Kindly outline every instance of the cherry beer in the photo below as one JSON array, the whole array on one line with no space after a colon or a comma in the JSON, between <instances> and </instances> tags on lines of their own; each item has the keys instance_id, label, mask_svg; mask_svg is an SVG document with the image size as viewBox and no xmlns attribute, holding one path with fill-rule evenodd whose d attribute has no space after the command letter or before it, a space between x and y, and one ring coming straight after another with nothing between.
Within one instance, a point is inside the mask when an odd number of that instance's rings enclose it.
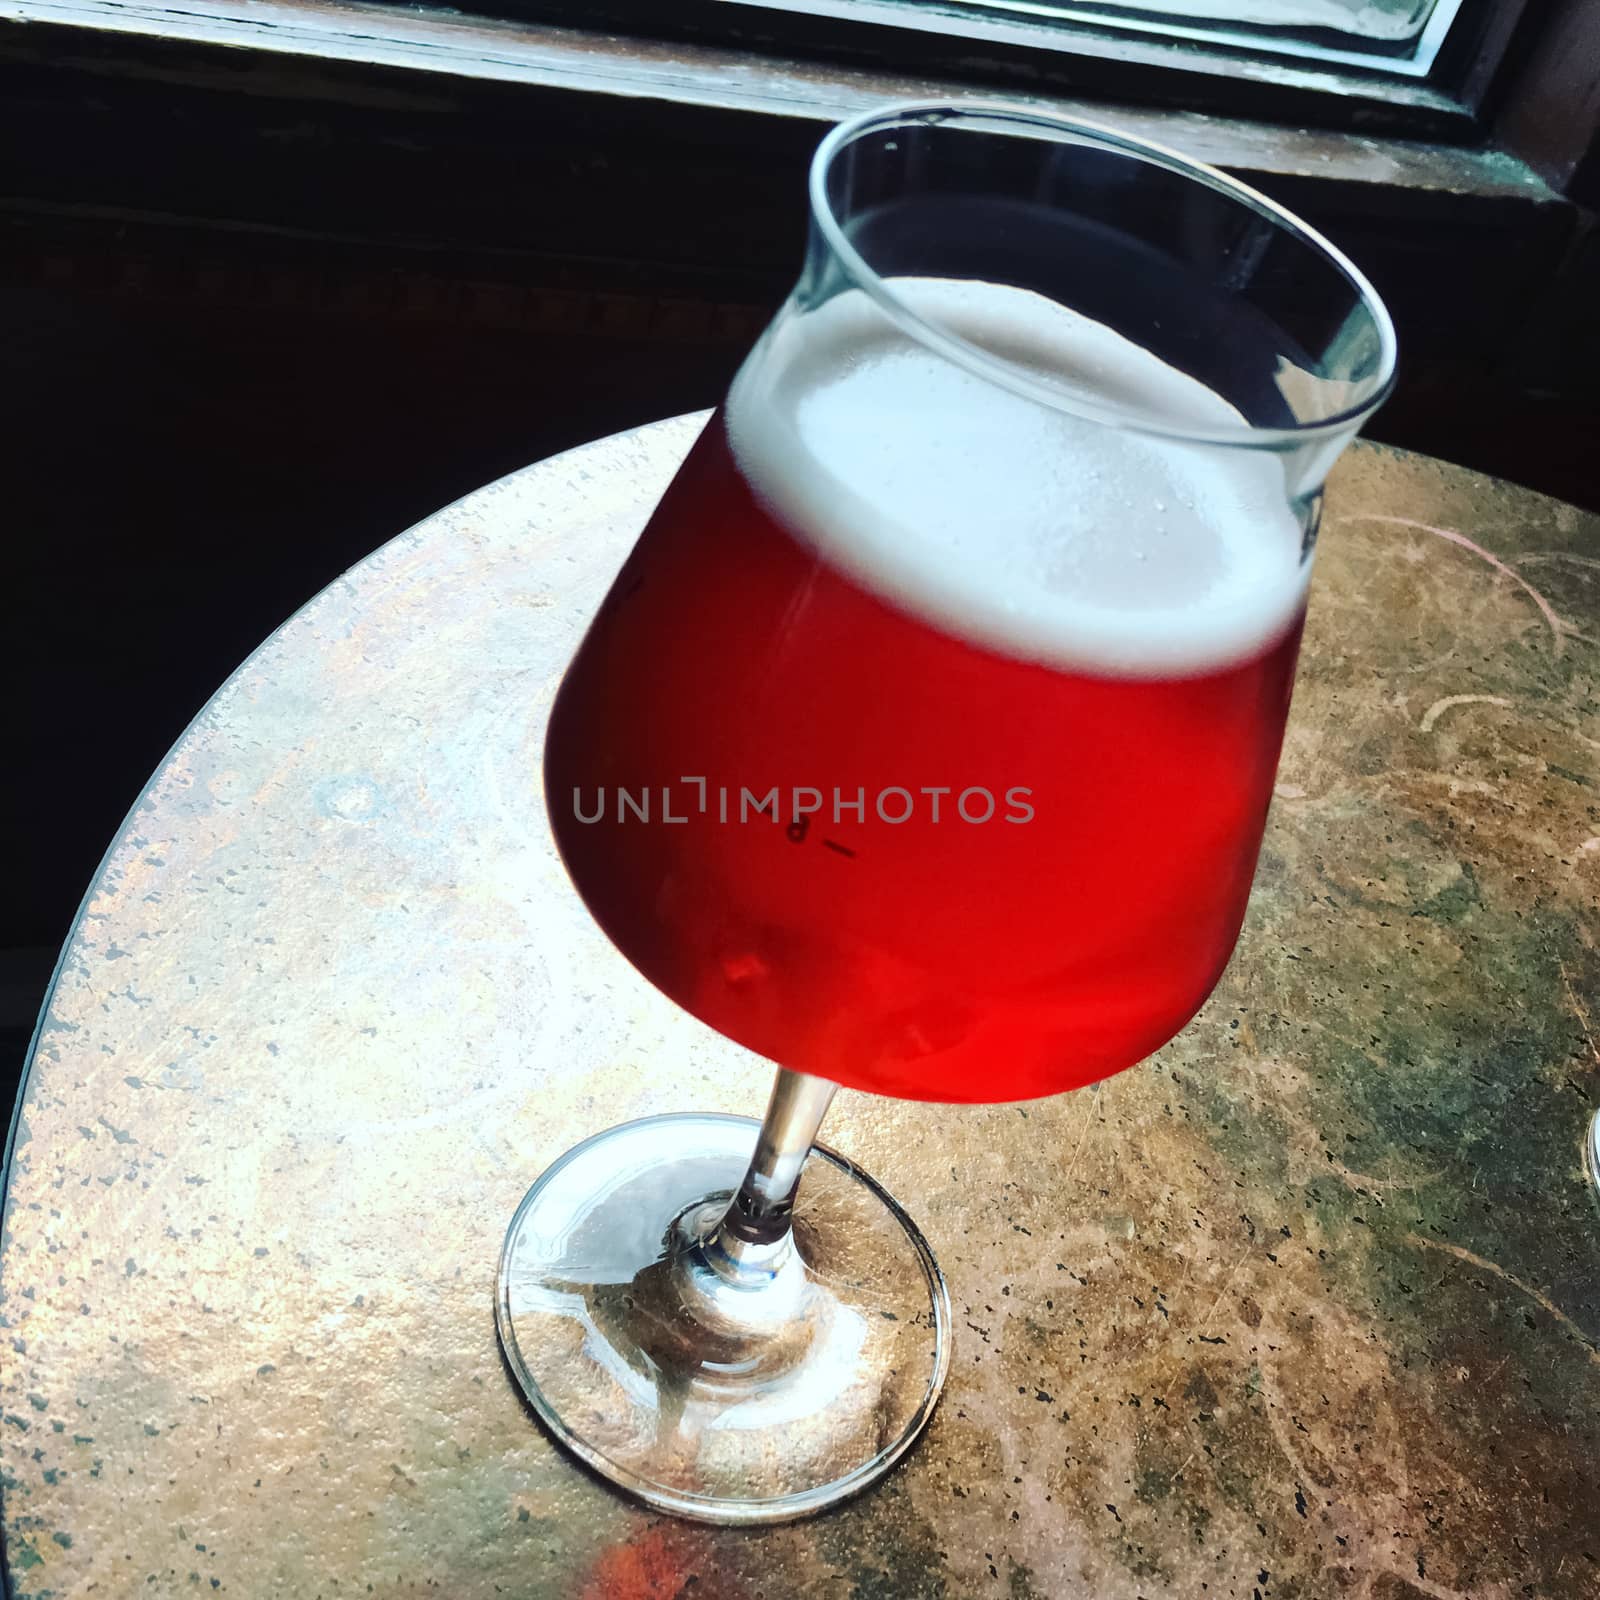
<instances>
[{"instance_id":1,"label":"cherry beer","mask_svg":"<svg viewBox=\"0 0 1600 1600\"><path fill-rule=\"evenodd\" d=\"M1204 1001L1230 955L1245 909L1287 714L1306 592L1301 529L1286 508L1281 468L1269 454L1185 443L1180 434L1240 421L1220 397L1111 331L1021 289L904 278L891 286L910 309L1005 363L1016 382L931 350L858 289L778 322L746 364L625 565L567 676L551 717L545 772L550 818L571 876L606 933L651 981L714 1028L781 1065L885 1095L953 1101L1005 1101L1063 1091L1132 1065L1172 1036ZM1074 409L1075 397L1155 421L1159 429L1111 427Z\"/></svg>"}]
</instances>

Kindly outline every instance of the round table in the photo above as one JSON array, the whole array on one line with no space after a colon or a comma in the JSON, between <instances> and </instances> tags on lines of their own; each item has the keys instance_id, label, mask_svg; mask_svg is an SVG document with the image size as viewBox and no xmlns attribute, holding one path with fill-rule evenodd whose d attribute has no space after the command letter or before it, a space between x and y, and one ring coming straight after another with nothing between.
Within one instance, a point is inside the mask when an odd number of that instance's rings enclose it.
<instances>
[{"instance_id":1,"label":"round table","mask_svg":"<svg viewBox=\"0 0 1600 1600\"><path fill-rule=\"evenodd\" d=\"M492 1292L503 1230L529 1180L580 1136L635 1115L688 1107L759 1113L769 1068L675 1011L593 929L551 849L537 778L543 716L581 627L702 420L686 417L595 443L486 487L384 547L286 623L221 689L163 764L111 849L66 949L25 1082L9 1169L2 1260L4 1557L17 1600L85 1596L784 1598L1600 1595L1600 1215L1581 1166L1582 1131L1600 1095L1599 517L1435 461L1361 445L1335 473L1298 691L1247 930L1214 998L1175 1043L1095 1090L1022 1106L942 1107L842 1095L824 1136L891 1186L923 1226L950 1281L958 1339L949 1384L927 1437L882 1486L822 1519L752 1532L689 1526L639 1510L574 1467L524 1409L496 1348Z\"/></svg>"}]
</instances>

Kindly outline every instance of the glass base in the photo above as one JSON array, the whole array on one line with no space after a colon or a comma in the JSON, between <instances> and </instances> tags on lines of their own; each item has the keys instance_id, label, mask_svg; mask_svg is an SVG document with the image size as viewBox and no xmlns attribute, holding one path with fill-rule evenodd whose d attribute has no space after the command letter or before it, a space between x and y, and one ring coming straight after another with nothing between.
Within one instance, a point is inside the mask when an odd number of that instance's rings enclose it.
<instances>
[{"instance_id":1,"label":"glass base","mask_svg":"<svg viewBox=\"0 0 1600 1600\"><path fill-rule=\"evenodd\" d=\"M687 1113L635 1121L595 1136L563 1155L528 1191L510 1224L500 1266L496 1319L507 1359L531 1405L559 1441L597 1472L652 1506L692 1519L721 1524L775 1523L813 1513L875 1482L906 1452L931 1415L947 1370L950 1346L949 1296L928 1245L894 1199L843 1158L817 1145L806 1165L790 1235L772 1245L745 1246L716 1229L752 1155L759 1125L749 1118Z\"/></svg>"}]
</instances>

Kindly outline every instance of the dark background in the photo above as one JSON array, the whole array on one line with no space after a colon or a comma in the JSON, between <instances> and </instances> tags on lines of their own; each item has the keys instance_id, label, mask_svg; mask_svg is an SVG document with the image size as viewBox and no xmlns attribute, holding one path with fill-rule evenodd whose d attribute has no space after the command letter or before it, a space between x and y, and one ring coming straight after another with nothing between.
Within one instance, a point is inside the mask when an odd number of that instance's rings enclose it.
<instances>
[{"instance_id":1,"label":"dark background","mask_svg":"<svg viewBox=\"0 0 1600 1600\"><path fill-rule=\"evenodd\" d=\"M799 261L804 165L819 123L489 85L428 88L369 69L240 66L175 46L132 69L81 44L52 51L33 30L24 46L0 40L0 138L29 157L0 180L0 333L9 369L1 398L11 559L4 633L22 686L22 756L11 774L13 860L0 935L0 1044L7 1068L19 1065L50 968L103 850L166 750L224 677L290 612L348 566L440 505L513 468L601 434L714 403ZM1424 194L1267 174L1252 179L1298 208L1367 266L1396 311L1404 357L1401 387L1370 433L1600 508L1600 485L1587 459L1600 429L1595 253L1578 211L1531 197Z\"/></svg>"}]
</instances>

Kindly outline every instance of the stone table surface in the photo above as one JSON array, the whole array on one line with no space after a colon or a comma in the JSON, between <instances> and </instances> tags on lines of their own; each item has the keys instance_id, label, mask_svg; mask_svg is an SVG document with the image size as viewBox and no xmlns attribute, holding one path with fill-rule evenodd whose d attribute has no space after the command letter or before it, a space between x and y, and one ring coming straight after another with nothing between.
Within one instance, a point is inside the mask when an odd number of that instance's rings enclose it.
<instances>
[{"instance_id":1,"label":"stone table surface","mask_svg":"<svg viewBox=\"0 0 1600 1600\"><path fill-rule=\"evenodd\" d=\"M537 779L544 714L582 625L700 422L687 417L596 443L488 486L385 546L289 621L225 685L162 765L113 846L69 941L24 1086L5 1201L0 1399L5 1559L16 1600L86 1595L774 1600L993 1597L1600 1596L1600 1213L1579 1164L1583 1125L1600 1096L1600 518L1463 470L1368 445L1351 451L1332 482L1299 686L1250 917L1233 963L1206 1009L1171 1046L1096 1089L1028 1105L954 1108L841 1096L825 1136L891 1185L921 1222L950 1280L958 1339L947 1392L923 1443L883 1485L822 1519L749 1533L680 1524L633 1507L571 1465L531 1419L501 1365L491 1303L502 1230L529 1181L578 1137L634 1115L690 1107L759 1112L770 1070L674 1010L593 929L551 849Z\"/></svg>"}]
</instances>

